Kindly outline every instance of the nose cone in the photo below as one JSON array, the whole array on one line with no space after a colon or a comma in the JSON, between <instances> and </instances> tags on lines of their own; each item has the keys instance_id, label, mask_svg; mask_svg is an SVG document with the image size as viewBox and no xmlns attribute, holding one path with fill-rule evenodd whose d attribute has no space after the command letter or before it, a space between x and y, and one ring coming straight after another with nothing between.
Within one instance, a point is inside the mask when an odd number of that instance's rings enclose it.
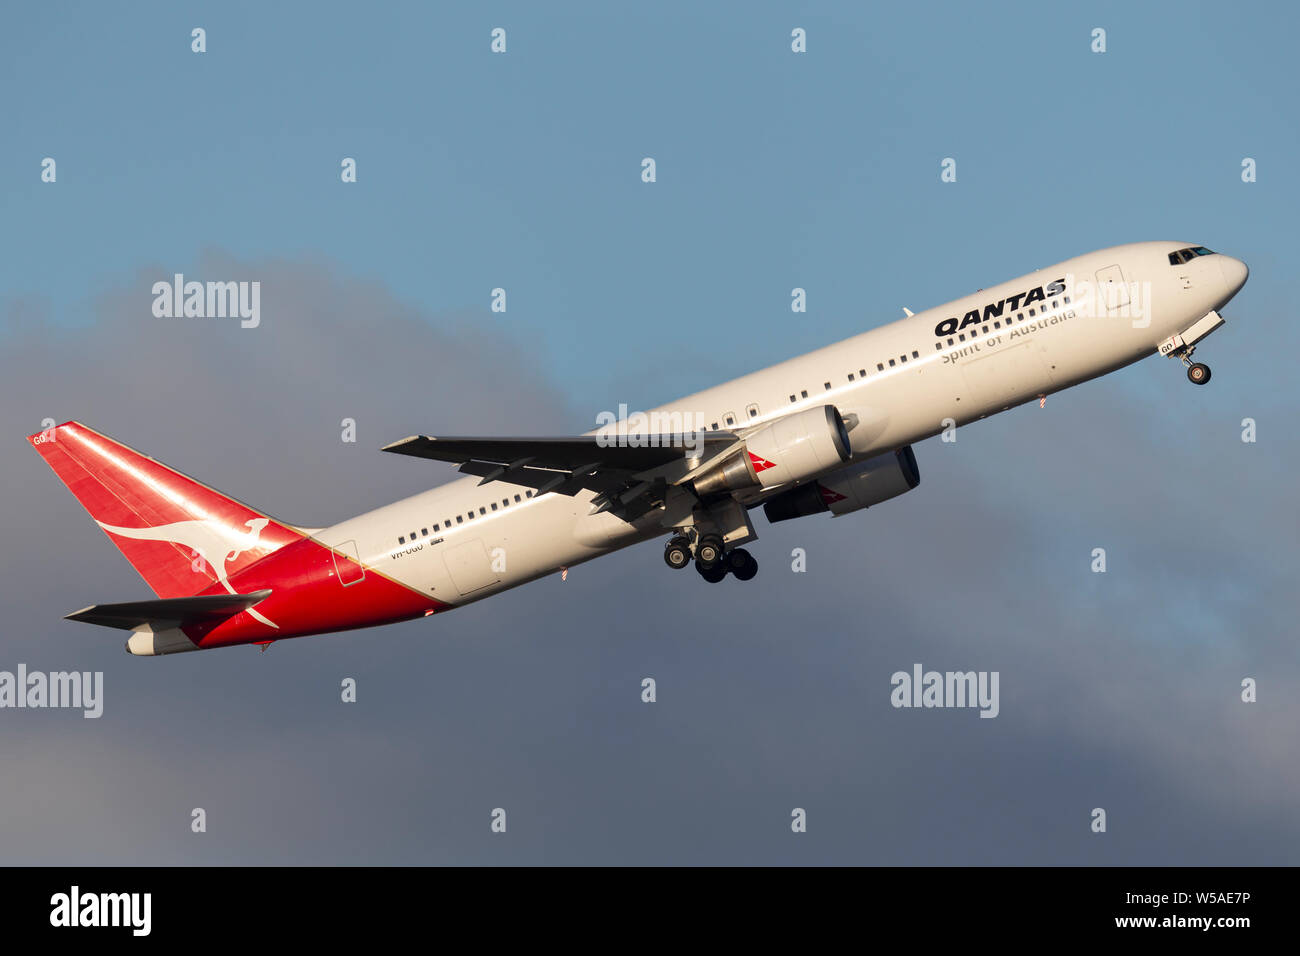
<instances>
[{"instance_id":1,"label":"nose cone","mask_svg":"<svg viewBox=\"0 0 1300 956\"><path fill-rule=\"evenodd\" d=\"M1228 295L1234 295L1244 286L1249 274L1248 266L1242 261L1228 256L1220 255L1220 265L1224 280L1228 288Z\"/></svg>"}]
</instances>

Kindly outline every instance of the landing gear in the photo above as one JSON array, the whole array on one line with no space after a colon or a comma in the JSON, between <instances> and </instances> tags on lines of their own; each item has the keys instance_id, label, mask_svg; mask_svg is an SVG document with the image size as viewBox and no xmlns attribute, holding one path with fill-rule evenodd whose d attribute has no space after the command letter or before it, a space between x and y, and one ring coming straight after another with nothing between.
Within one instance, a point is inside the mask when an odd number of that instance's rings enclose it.
<instances>
[{"instance_id":1,"label":"landing gear","mask_svg":"<svg viewBox=\"0 0 1300 956\"><path fill-rule=\"evenodd\" d=\"M722 538L715 534L707 534L702 536L696 544L695 555L697 565L706 568L712 568L719 564L724 554L724 544Z\"/></svg>"},{"instance_id":2,"label":"landing gear","mask_svg":"<svg viewBox=\"0 0 1300 956\"><path fill-rule=\"evenodd\" d=\"M696 570L704 580L710 583L719 583L727 576L727 568L721 563L706 567L697 559L695 563Z\"/></svg>"},{"instance_id":3,"label":"landing gear","mask_svg":"<svg viewBox=\"0 0 1300 956\"><path fill-rule=\"evenodd\" d=\"M684 569L691 561L692 557L689 539L683 536L675 536L666 545L663 558L670 568L677 570Z\"/></svg>"},{"instance_id":4,"label":"landing gear","mask_svg":"<svg viewBox=\"0 0 1300 956\"><path fill-rule=\"evenodd\" d=\"M1184 348L1179 357L1186 368L1189 381L1196 385L1203 385L1209 382L1211 377L1211 370L1207 365L1191 361L1191 357L1195 350L1195 345Z\"/></svg>"},{"instance_id":5,"label":"landing gear","mask_svg":"<svg viewBox=\"0 0 1300 956\"><path fill-rule=\"evenodd\" d=\"M726 555L725 563L729 571L740 581L749 581L757 574L758 566L757 562L748 551L742 548L737 548Z\"/></svg>"},{"instance_id":6,"label":"landing gear","mask_svg":"<svg viewBox=\"0 0 1300 956\"><path fill-rule=\"evenodd\" d=\"M757 573L758 564L751 554L743 548L737 548L727 551L722 537L714 532L698 536L693 545L690 536L686 533L674 535L665 545L664 556L665 564L678 571L693 562L697 571L703 579L711 583L719 583L730 573L738 580L745 581L753 579Z\"/></svg>"}]
</instances>

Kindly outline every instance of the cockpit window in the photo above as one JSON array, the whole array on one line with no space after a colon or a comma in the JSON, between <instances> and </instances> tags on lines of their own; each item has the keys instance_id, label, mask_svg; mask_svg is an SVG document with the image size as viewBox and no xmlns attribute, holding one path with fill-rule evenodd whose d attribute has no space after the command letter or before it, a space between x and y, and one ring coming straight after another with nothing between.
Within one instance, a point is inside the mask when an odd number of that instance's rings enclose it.
<instances>
[{"instance_id":1,"label":"cockpit window","mask_svg":"<svg viewBox=\"0 0 1300 956\"><path fill-rule=\"evenodd\" d=\"M1169 253L1169 261L1171 265L1177 265L1188 262L1197 257L1202 256L1214 255L1213 251L1203 246L1191 247Z\"/></svg>"}]
</instances>

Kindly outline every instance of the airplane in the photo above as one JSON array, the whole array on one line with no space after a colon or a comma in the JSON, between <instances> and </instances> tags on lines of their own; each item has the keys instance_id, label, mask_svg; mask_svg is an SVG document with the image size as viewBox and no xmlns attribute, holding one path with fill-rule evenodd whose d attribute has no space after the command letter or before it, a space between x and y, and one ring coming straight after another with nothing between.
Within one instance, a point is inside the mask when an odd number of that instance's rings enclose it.
<instances>
[{"instance_id":1,"label":"airplane","mask_svg":"<svg viewBox=\"0 0 1300 956\"><path fill-rule=\"evenodd\" d=\"M1154 354L1180 359L1192 384L1207 384L1211 370L1191 357L1200 342L1224 323L1219 311L1244 285L1250 272L1243 261L1184 242L1138 242L1082 255L896 321L641 414L598 417L598 429L579 436L520 438L411 436L382 450L456 465L465 477L325 528L301 527L274 519L73 420L27 439L152 589L157 598L85 607L66 618L132 632L125 643L130 655L149 656L273 641L405 621L463 606L642 541L668 536L662 557L673 570L693 564L704 581L751 580L758 562L744 546L758 538L749 512L761 505L769 523L829 512L838 518L879 504L916 488L920 478L913 443L1101 376Z\"/></svg>"}]
</instances>

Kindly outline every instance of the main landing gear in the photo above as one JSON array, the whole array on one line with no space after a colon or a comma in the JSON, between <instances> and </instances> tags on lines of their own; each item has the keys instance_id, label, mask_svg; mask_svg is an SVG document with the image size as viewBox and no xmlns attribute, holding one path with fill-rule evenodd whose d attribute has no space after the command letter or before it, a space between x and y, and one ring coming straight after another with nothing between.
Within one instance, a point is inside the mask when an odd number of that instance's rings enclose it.
<instances>
[{"instance_id":1,"label":"main landing gear","mask_svg":"<svg viewBox=\"0 0 1300 956\"><path fill-rule=\"evenodd\" d=\"M669 567L678 570L685 568L692 558L690 540L683 536L674 536L665 547L664 558Z\"/></svg>"},{"instance_id":2,"label":"main landing gear","mask_svg":"<svg viewBox=\"0 0 1300 956\"><path fill-rule=\"evenodd\" d=\"M730 573L743 582L750 580L757 574L758 562L744 548L735 548L727 552L721 536L713 534L706 534L699 537L692 548L691 539L684 535L674 536L665 546L664 559L668 566L676 570L684 569L694 559L696 570L704 580L714 584L721 581Z\"/></svg>"}]
</instances>

